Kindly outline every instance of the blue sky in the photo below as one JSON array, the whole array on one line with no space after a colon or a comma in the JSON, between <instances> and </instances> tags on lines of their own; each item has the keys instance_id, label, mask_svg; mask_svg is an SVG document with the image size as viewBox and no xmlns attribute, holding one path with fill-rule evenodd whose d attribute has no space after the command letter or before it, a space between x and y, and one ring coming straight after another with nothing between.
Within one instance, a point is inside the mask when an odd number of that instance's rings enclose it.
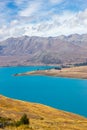
<instances>
[{"instance_id":1,"label":"blue sky","mask_svg":"<svg viewBox=\"0 0 87 130\"><path fill-rule=\"evenodd\" d=\"M76 33L83 34L83 33L87 33L87 0L0 0L0 38L1 40L5 39L9 37L16 37L24 35L35 36L53 36L64 35L68 35Z\"/></svg>"}]
</instances>

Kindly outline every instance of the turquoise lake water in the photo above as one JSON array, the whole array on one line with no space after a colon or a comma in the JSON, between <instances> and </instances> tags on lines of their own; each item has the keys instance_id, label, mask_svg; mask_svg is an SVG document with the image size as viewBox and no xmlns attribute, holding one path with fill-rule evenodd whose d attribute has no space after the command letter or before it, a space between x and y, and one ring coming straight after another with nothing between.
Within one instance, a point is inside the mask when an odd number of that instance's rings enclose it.
<instances>
[{"instance_id":1,"label":"turquoise lake water","mask_svg":"<svg viewBox=\"0 0 87 130\"><path fill-rule=\"evenodd\" d=\"M86 117L87 117L87 80L77 79L62 78L45 76L26 76L14 77L13 74L21 72L24 72L39 69L37 68L44 69L47 67L3 67L5 68L0 68L0 94L2 94L2 95L17 99L25 100L26 101L35 102L47 105L60 109L78 114L82 115Z\"/></svg>"}]
</instances>

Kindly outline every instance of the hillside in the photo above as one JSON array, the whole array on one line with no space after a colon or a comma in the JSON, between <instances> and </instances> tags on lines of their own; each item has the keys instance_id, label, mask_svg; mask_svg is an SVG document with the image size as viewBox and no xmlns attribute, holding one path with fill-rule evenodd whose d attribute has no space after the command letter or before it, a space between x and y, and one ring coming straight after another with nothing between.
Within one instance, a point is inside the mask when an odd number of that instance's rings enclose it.
<instances>
[{"instance_id":1,"label":"hillside","mask_svg":"<svg viewBox=\"0 0 87 130\"><path fill-rule=\"evenodd\" d=\"M0 66L4 66L21 65L32 65L53 64L71 64L87 62L87 34L80 35L76 34L72 34L74 35L67 36L49 37L34 37L24 36L16 38L8 38L7 40L0 42Z\"/></svg>"},{"instance_id":2,"label":"hillside","mask_svg":"<svg viewBox=\"0 0 87 130\"><path fill-rule=\"evenodd\" d=\"M87 119L78 115L77 115L70 113L58 110L44 105L34 103L30 103L21 101L15 100L5 97L1 95L0 96L0 116L3 117L9 117L13 119L18 120L25 112L30 120L30 124L29 128L24 128L26 129L20 128L18 128L16 129L12 127L11 129L9 128L4 129L7 130L87 130Z\"/></svg>"}]
</instances>

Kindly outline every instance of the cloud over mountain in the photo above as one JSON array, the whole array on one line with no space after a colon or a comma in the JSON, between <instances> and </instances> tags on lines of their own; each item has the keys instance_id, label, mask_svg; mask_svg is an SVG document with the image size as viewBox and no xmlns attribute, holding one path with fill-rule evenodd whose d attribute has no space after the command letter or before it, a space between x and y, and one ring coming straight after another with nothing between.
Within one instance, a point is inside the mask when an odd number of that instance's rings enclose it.
<instances>
[{"instance_id":1,"label":"cloud over mountain","mask_svg":"<svg viewBox=\"0 0 87 130\"><path fill-rule=\"evenodd\" d=\"M75 33L84 34L82 33L87 33L86 26L87 28L87 8L86 4L87 0L83 1L84 0L78 0L76 1L74 0L71 2L68 0L67 1L63 0L48 0L50 1L42 0L17 0L5 0L3 3L3 0L1 0L0 3L0 18L1 16L0 25L0 40L2 40L12 36L19 36L23 35L36 36L50 36L67 35Z\"/></svg>"}]
</instances>

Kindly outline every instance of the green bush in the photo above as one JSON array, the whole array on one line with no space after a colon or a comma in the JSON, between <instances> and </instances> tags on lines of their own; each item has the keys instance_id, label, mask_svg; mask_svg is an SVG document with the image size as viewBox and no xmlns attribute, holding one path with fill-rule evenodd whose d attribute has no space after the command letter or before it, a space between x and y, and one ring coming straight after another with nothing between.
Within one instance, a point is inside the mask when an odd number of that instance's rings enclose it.
<instances>
[{"instance_id":1,"label":"green bush","mask_svg":"<svg viewBox=\"0 0 87 130\"><path fill-rule=\"evenodd\" d=\"M17 126L24 125L29 125L29 120L26 114L24 114L19 121L17 121L15 125Z\"/></svg>"},{"instance_id":2,"label":"green bush","mask_svg":"<svg viewBox=\"0 0 87 130\"><path fill-rule=\"evenodd\" d=\"M29 124L29 120L26 114L25 114L21 117L20 122L22 124Z\"/></svg>"}]
</instances>

